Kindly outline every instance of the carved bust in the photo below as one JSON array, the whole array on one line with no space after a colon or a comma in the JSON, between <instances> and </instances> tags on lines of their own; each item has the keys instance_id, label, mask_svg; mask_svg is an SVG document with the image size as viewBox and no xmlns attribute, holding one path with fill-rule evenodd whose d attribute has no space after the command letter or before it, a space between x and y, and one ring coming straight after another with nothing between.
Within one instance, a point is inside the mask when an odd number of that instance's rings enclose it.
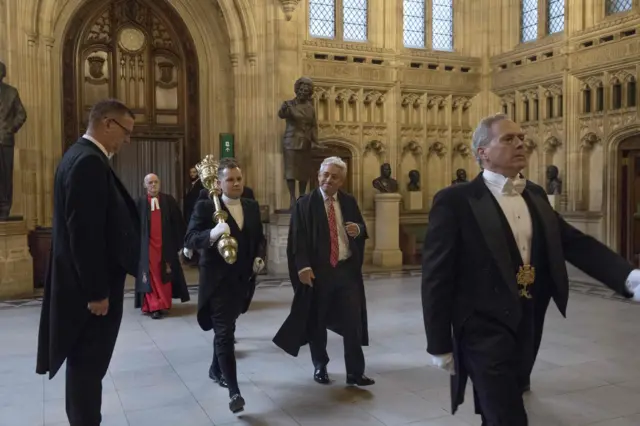
<instances>
[{"instance_id":1,"label":"carved bust","mask_svg":"<svg viewBox=\"0 0 640 426\"><path fill-rule=\"evenodd\" d=\"M557 166L553 165L549 165L546 171L547 183L546 190L548 195L560 195L562 192L562 182L559 176L559 170Z\"/></svg>"},{"instance_id":2,"label":"carved bust","mask_svg":"<svg viewBox=\"0 0 640 426\"><path fill-rule=\"evenodd\" d=\"M464 169L457 169L456 174L456 179L452 180L452 185L455 184L463 183L468 182L466 170Z\"/></svg>"},{"instance_id":3,"label":"carved bust","mask_svg":"<svg viewBox=\"0 0 640 426\"><path fill-rule=\"evenodd\" d=\"M396 180L391 177L391 167L389 163L383 163L380 168L380 176L372 181L372 186L376 189L381 193L396 193L398 190L398 184Z\"/></svg>"},{"instance_id":4,"label":"carved bust","mask_svg":"<svg viewBox=\"0 0 640 426\"><path fill-rule=\"evenodd\" d=\"M411 170L408 175L409 179L409 183L407 185L407 190L411 192L421 191L419 190L421 189L420 182L420 174L418 170Z\"/></svg>"}]
</instances>

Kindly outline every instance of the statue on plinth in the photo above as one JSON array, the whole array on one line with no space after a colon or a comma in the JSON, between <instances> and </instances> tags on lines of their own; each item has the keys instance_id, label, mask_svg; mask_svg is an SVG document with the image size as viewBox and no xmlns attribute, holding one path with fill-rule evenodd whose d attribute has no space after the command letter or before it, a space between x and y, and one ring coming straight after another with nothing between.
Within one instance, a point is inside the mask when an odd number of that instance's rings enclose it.
<instances>
[{"instance_id":1,"label":"statue on plinth","mask_svg":"<svg viewBox=\"0 0 640 426\"><path fill-rule=\"evenodd\" d=\"M451 184L453 185L455 184L464 183L468 182L466 170L461 168L456 170L456 179L452 180Z\"/></svg>"},{"instance_id":2,"label":"statue on plinth","mask_svg":"<svg viewBox=\"0 0 640 426\"><path fill-rule=\"evenodd\" d=\"M421 187L420 182L420 172L417 170L411 170L408 175L409 179L409 183L407 185L407 190L411 192L413 192L420 191Z\"/></svg>"},{"instance_id":3,"label":"statue on plinth","mask_svg":"<svg viewBox=\"0 0 640 426\"><path fill-rule=\"evenodd\" d=\"M383 163L380 168L380 175L378 178L374 179L372 183L373 187L381 193L396 193L398 190L398 182L391 177L391 167L389 163Z\"/></svg>"},{"instance_id":4,"label":"statue on plinth","mask_svg":"<svg viewBox=\"0 0 640 426\"><path fill-rule=\"evenodd\" d=\"M3 82L6 75L6 67L4 63L0 62L0 221L8 220L13 200L13 183L14 161L15 135L20 129L26 121L26 112L20 99L17 89Z\"/></svg>"},{"instance_id":5,"label":"statue on plinth","mask_svg":"<svg viewBox=\"0 0 640 426\"><path fill-rule=\"evenodd\" d=\"M562 181L559 177L559 170L557 166L553 165L548 165L546 172L547 181L546 190L548 195L560 195L562 192Z\"/></svg>"},{"instance_id":6,"label":"statue on plinth","mask_svg":"<svg viewBox=\"0 0 640 426\"><path fill-rule=\"evenodd\" d=\"M295 183L298 182L300 196L305 194L308 181L311 175L309 167L312 160L311 152L313 148L320 148L317 141L318 135L318 130L316 112L312 99L313 89L313 81L306 77L301 77L295 82L294 89L296 97L283 103L278 113L279 118L286 120L286 126L282 141L284 162L284 173L290 197L290 208L294 207L296 200Z\"/></svg>"}]
</instances>

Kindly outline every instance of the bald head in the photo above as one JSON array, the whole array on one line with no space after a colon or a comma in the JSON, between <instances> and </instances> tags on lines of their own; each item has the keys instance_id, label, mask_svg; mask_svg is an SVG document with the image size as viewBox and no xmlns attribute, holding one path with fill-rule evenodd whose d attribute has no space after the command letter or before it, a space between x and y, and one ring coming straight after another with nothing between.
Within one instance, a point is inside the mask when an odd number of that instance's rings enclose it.
<instances>
[{"instance_id":1,"label":"bald head","mask_svg":"<svg viewBox=\"0 0 640 426\"><path fill-rule=\"evenodd\" d=\"M144 186L147 191L148 195L153 197L157 196L160 191L160 181L157 175L153 174L148 174L144 179Z\"/></svg>"}]
</instances>

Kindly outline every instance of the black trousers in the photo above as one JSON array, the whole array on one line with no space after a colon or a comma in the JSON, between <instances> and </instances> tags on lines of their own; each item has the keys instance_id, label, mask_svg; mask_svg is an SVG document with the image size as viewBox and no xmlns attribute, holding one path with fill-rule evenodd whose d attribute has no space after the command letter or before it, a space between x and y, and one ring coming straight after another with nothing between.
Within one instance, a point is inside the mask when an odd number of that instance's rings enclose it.
<instances>
[{"instance_id":1,"label":"black trousers","mask_svg":"<svg viewBox=\"0 0 640 426\"><path fill-rule=\"evenodd\" d=\"M349 259L338 264L336 268L332 268L317 274L314 283L314 305L317 310L317 320L309 343L312 359L315 369L325 367L330 360L326 350L327 342L327 318L337 319L343 334L344 356L347 374L358 376L364 374L365 362L362 347L362 323L360 294Z\"/></svg>"},{"instance_id":2,"label":"black trousers","mask_svg":"<svg viewBox=\"0 0 640 426\"><path fill-rule=\"evenodd\" d=\"M0 144L0 218L4 218L8 217L12 206L13 196L13 180L14 158L14 146L4 145Z\"/></svg>"},{"instance_id":3,"label":"black trousers","mask_svg":"<svg viewBox=\"0 0 640 426\"><path fill-rule=\"evenodd\" d=\"M101 421L102 381L107 372L116 342L123 314L123 301L121 297L110 301L109 310L107 316L97 316L90 314L86 324L75 346L69 354L66 361L66 410L70 426L99 426Z\"/></svg>"},{"instance_id":4,"label":"black trousers","mask_svg":"<svg viewBox=\"0 0 640 426\"><path fill-rule=\"evenodd\" d=\"M230 396L240 393L237 378L237 367L234 344L236 324L246 292L246 286L241 279L220 282L209 302L214 334L213 347L214 345L213 358L210 371L219 377L222 375L227 382Z\"/></svg>"},{"instance_id":5,"label":"black trousers","mask_svg":"<svg viewBox=\"0 0 640 426\"><path fill-rule=\"evenodd\" d=\"M533 356L534 338L532 320L523 320L521 329L516 333L494 318L474 314L465 324L459 340L459 350L466 369L473 384L476 412L481 415L483 426L528 426L528 420L521 392L522 366L531 364Z\"/></svg>"}]
</instances>

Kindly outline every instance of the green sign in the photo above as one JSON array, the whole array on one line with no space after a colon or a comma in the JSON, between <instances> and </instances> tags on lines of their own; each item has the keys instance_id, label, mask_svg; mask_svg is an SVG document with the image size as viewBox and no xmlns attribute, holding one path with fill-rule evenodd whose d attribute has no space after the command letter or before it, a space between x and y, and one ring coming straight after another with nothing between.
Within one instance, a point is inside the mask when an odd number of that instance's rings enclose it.
<instances>
[{"instance_id":1,"label":"green sign","mask_svg":"<svg viewBox=\"0 0 640 426\"><path fill-rule=\"evenodd\" d=\"M220 158L235 157L234 140L234 135L230 133L222 133L219 135L220 145Z\"/></svg>"}]
</instances>

